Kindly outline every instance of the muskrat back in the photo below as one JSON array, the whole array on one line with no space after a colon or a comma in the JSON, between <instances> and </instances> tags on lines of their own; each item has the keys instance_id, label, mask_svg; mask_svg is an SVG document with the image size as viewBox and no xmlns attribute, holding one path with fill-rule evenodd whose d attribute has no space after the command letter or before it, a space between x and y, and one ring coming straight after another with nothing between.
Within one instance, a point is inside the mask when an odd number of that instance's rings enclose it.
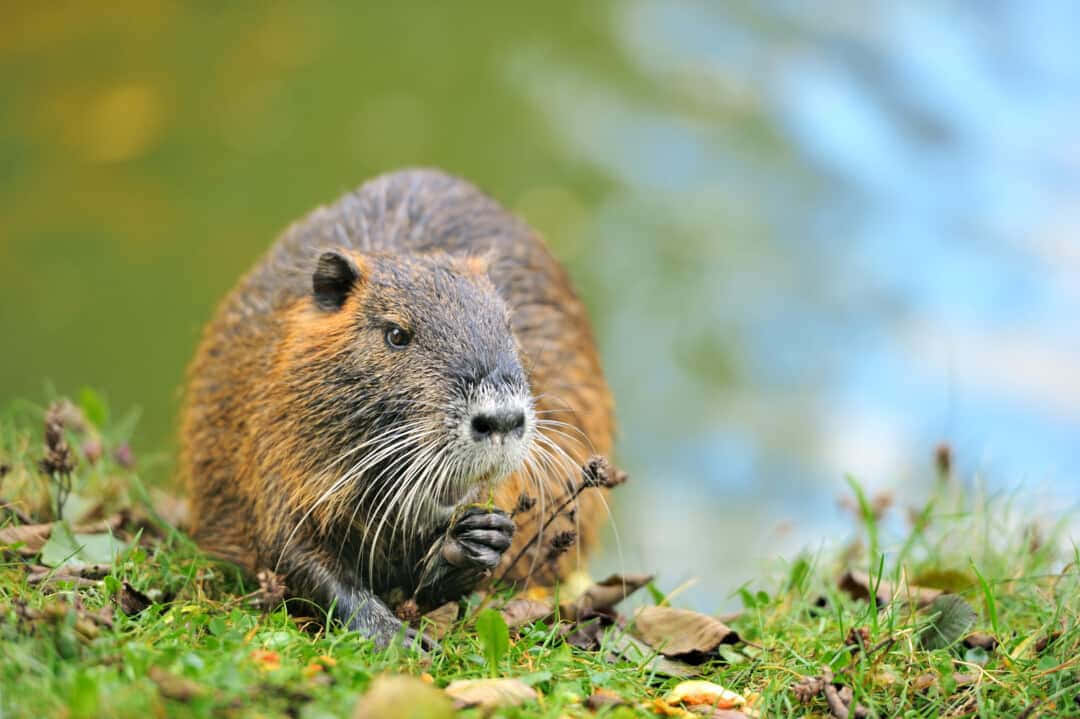
<instances>
[{"instance_id":1,"label":"muskrat back","mask_svg":"<svg viewBox=\"0 0 1080 719\"><path fill-rule=\"evenodd\" d=\"M283 573L291 593L314 601L375 638L385 639L400 626L385 604L390 593L403 591L426 603L455 599L495 571L509 579L549 583L567 574L594 544L606 510L600 491L582 492L561 522L577 534L578 550L546 561L541 543L526 544L544 522L545 511L565 500L586 457L610 452L614 413L585 312L564 271L535 232L474 187L436 170L408 170L380 176L288 228L264 257L227 297L206 330L190 371L182 419L181 472L190 488L194 537L207 551L254 571L266 568Z\"/></svg>"}]
</instances>

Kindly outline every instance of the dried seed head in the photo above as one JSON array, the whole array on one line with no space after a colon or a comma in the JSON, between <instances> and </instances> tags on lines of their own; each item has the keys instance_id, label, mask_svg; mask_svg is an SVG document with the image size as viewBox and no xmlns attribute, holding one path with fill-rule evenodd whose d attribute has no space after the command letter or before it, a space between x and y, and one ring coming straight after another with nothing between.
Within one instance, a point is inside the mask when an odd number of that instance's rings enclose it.
<instances>
[{"instance_id":1,"label":"dried seed head","mask_svg":"<svg viewBox=\"0 0 1080 719\"><path fill-rule=\"evenodd\" d=\"M945 443L940 443L935 450L935 465L939 474L942 478L946 478L951 475L953 461L951 448L949 444Z\"/></svg>"},{"instance_id":2,"label":"dried seed head","mask_svg":"<svg viewBox=\"0 0 1080 719\"><path fill-rule=\"evenodd\" d=\"M68 445L65 435L63 417L64 410L63 403L54 403L45 414L45 454L39 463L39 467L43 473L51 476L59 474L66 475L71 473L75 467L75 456Z\"/></svg>"},{"instance_id":3,"label":"dried seed head","mask_svg":"<svg viewBox=\"0 0 1080 719\"><path fill-rule=\"evenodd\" d=\"M627 481L628 475L624 472L612 466L605 457L597 455L589 459L582 468L584 487L598 487L613 488Z\"/></svg>"},{"instance_id":4,"label":"dried seed head","mask_svg":"<svg viewBox=\"0 0 1080 719\"><path fill-rule=\"evenodd\" d=\"M518 498L517 502L511 514L514 515L522 514L531 510L535 505L537 500L534 498L522 493Z\"/></svg>"},{"instance_id":5,"label":"dried seed head","mask_svg":"<svg viewBox=\"0 0 1080 719\"><path fill-rule=\"evenodd\" d=\"M566 530L555 534L550 541L546 558L548 562L558 558L574 545L577 539L577 533L572 530Z\"/></svg>"},{"instance_id":6,"label":"dried seed head","mask_svg":"<svg viewBox=\"0 0 1080 719\"><path fill-rule=\"evenodd\" d=\"M870 638L869 628L864 627L852 627L845 640L845 645L849 646L853 646L857 648L864 648L869 644Z\"/></svg>"}]
</instances>

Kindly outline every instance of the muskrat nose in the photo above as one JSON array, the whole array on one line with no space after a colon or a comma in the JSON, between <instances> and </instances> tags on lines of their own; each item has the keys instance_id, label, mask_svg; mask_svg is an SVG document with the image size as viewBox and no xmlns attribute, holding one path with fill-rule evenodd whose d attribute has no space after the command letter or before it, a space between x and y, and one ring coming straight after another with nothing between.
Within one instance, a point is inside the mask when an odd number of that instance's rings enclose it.
<instances>
[{"instance_id":1,"label":"muskrat nose","mask_svg":"<svg viewBox=\"0 0 1080 719\"><path fill-rule=\"evenodd\" d=\"M491 412L483 412L475 414L472 418L471 425L473 439L478 442L491 438L501 438L509 436L520 437L524 434L526 420L524 411L520 409L504 409Z\"/></svg>"}]
</instances>

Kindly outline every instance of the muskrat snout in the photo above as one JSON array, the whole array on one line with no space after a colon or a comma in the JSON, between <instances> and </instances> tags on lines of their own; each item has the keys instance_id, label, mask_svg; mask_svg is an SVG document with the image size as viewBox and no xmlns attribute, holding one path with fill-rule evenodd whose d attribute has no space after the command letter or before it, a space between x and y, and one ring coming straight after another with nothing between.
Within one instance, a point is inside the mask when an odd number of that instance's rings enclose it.
<instances>
[{"instance_id":1,"label":"muskrat snout","mask_svg":"<svg viewBox=\"0 0 1080 719\"><path fill-rule=\"evenodd\" d=\"M460 450L466 458L466 473L470 481L482 484L499 481L519 468L529 453L535 432L536 420L531 398L525 388L515 388L509 391L484 386L465 406L460 421Z\"/></svg>"},{"instance_id":2,"label":"muskrat snout","mask_svg":"<svg viewBox=\"0 0 1080 719\"><path fill-rule=\"evenodd\" d=\"M491 411L480 411L472 415L470 423L472 438L478 442L490 441L501 444L512 438L519 439L524 436L526 428L526 418L525 407L503 406Z\"/></svg>"}]
</instances>

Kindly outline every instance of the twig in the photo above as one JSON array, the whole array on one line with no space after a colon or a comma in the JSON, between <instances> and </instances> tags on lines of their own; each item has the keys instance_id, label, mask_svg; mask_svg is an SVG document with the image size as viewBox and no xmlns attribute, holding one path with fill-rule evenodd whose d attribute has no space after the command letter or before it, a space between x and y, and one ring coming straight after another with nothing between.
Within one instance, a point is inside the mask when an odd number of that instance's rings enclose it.
<instances>
[{"instance_id":1,"label":"twig","mask_svg":"<svg viewBox=\"0 0 1080 719\"><path fill-rule=\"evenodd\" d=\"M1039 699L1026 707L1020 715L1018 715L1018 719L1026 719L1034 714L1035 711L1044 703L1044 699Z\"/></svg>"},{"instance_id":2,"label":"twig","mask_svg":"<svg viewBox=\"0 0 1080 719\"><path fill-rule=\"evenodd\" d=\"M507 575L536 543L546 530L562 513L569 506L576 501L578 496L586 489L597 487L612 488L625 482L627 477L625 473L612 467L604 457L594 456L587 461L582 467L582 479L581 483L572 487L569 495L550 515L541 525L539 529L533 536L518 552L495 581L502 582Z\"/></svg>"}]
</instances>

